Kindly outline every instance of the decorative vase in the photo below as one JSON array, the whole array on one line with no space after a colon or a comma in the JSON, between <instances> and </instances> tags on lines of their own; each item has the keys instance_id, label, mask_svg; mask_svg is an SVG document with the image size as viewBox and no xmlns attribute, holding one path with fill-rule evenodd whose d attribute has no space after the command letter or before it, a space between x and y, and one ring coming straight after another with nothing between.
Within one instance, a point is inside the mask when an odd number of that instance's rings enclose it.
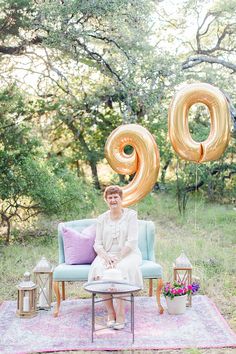
<instances>
[{"instance_id":1,"label":"decorative vase","mask_svg":"<svg viewBox=\"0 0 236 354\"><path fill-rule=\"evenodd\" d=\"M167 296L166 299L167 306L168 312L169 314L174 315L182 314L185 312L186 308L187 294L180 296L175 296L172 300L171 298Z\"/></svg>"}]
</instances>

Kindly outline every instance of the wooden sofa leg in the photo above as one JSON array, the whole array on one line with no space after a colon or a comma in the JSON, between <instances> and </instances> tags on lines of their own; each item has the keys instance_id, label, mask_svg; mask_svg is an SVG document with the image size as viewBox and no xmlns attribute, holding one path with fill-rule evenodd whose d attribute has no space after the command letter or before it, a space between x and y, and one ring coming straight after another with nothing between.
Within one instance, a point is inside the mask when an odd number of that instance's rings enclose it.
<instances>
[{"instance_id":1,"label":"wooden sofa leg","mask_svg":"<svg viewBox=\"0 0 236 354\"><path fill-rule=\"evenodd\" d=\"M164 310L161 304L161 296L163 285L163 281L162 279L158 279L157 282L156 296L157 300L158 308L160 314L163 314Z\"/></svg>"},{"instance_id":2,"label":"wooden sofa leg","mask_svg":"<svg viewBox=\"0 0 236 354\"><path fill-rule=\"evenodd\" d=\"M153 294L153 279L149 279L149 296L152 296Z\"/></svg>"},{"instance_id":3,"label":"wooden sofa leg","mask_svg":"<svg viewBox=\"0 0 236 354\"><path fill-rule=\"evenodd\" d=\"M59 286L59 282L54 281L53 284L54 291L56 296L56 303L57 301L54 311L54 317L58 317L59 310L61 301L61 298Z\"/></svg>"},{"instance_id":4,"label":"wooden sofa leg","mask_svg":"<svg viewBox=\"0 0 236 354\"><path fill-rule=\"evenodd\" d=\"M65 300L65 283L66 282L62 281L62 300Z\"/></svg>"}]
</instances>

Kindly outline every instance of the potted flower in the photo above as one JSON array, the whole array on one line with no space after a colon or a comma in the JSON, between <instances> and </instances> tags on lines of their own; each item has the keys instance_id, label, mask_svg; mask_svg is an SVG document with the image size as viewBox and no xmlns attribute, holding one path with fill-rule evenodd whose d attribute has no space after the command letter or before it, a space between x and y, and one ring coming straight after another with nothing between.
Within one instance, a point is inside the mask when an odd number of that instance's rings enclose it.
<instances>
[{"instance_id":1,"label":"potted flower","mask_svg":"<svg viewBox=\"0 0 236 354\"><path fill-rule=\"evenodd\" d=\"M181 314L185 312L186 308L186 303L187 297L189 294L193 294L197 292L199 288L199 284L195 282L189 285L185 285L185 283L179 281L175 281L172 283L169 282L164 285L163 293L166 299L167 305L167 307L169 314Z\"/></svg>"}]
</instances>

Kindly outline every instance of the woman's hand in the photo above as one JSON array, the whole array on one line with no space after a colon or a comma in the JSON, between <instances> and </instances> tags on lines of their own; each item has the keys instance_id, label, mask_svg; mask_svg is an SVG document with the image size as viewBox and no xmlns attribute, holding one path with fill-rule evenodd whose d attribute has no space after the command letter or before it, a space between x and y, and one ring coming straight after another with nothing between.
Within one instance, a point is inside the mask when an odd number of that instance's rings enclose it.
<instances>
[{"instance_id":1,"label":"woman's hand","mask_svg":"<svg viewBox=\"0 0 236 354\"><path fill-rule=\"evenodd\" d=\"M114 267L114 257L110 255L103 249L98 249L97 252L98 256L99 256L104 260L105 266L111 268L109 267Z\"/></svg>"},{"instance_id":2,"label":"woman's hand","mask_svg":"<svg viewBox=\"0 0 236 354\"><path fill-rule=\"evenodd\" d=\"M119 262L119 258L115 256L111 255L109 255L107 254L105 258L104 257L106 264L106 266L109 268L113 268L117 266L115 265Z\"/></svg>"}]
</instances>

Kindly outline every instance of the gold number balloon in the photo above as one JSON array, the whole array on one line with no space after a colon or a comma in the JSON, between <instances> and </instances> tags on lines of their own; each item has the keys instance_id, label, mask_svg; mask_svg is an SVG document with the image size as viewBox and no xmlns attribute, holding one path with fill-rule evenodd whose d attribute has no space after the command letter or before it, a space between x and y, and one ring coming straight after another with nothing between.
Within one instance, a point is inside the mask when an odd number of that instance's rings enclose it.
<instances>
[{"instance_id":1,"label":"gold number balloon","mask_svg":"<svg viewBox=\"0 0 236 354\"><path fill-rule=\"evenodd\" d=\"M189 84L178 92L174 97L169 108L169 134L170 140L174 149L183 159L199 163L218 159L222 155L228 144L230 136L230 113L226 99L223 93L217 88L209 84L203 83L197 83L193 84ZM208 108L210 113L211 125L210 133L207 139L202 142L197 142L193 140L189 131L188 122L188 113L191 106L196 103L204 103Z\"/></svg>"},{"instance_id":2,"label":"gold number balloon","mask_svg":"<svg viewBox=\"0 0 236 354\"><path fill-rule=\"evenodd\" d=\"M157 180L160 164L159 152L155 140L149 131L145 128L136 124L127 124L119 127L112 132L108 138L105 147L105 155L112 168L119 174L131 174L136 173L132 181L126 186L122 187L123 191L123 206L128 206L134 204L143 198L147 194L150 192ZM129 155L125 153L124 148L128 145L133 146L133 152Z\"/></svg>"}]
</instances>

